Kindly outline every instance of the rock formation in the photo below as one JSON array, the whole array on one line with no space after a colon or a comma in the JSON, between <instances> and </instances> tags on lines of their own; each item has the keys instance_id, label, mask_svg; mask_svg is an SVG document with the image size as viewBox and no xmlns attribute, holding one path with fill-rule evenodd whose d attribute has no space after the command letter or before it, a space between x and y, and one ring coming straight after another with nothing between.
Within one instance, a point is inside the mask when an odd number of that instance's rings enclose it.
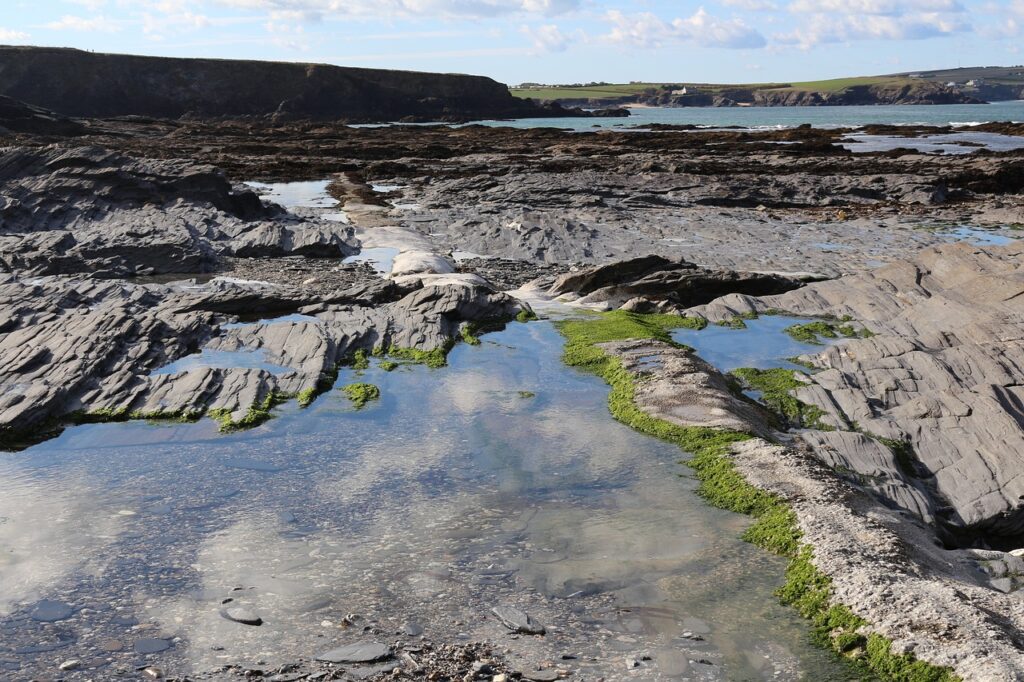
<instances>
[{"instance_id":1,"label":"rock formation","mask_svg":"<svg viewBox=\"0 0 1024 682\"><path fill-rule=\"evenodd\" d=\"M280 119L391 121L407 118L436 120L450 118L471 119L546 116L587 115L557 107L543 107L513 97L504 85L485 77L341 67L331 65L211 59L181 59L92 53L74 49L0 46L0 93L68 116L89 117L143 116L157 118L200 117L248 117L271 116Z\"/></svg>"}]
</instances>

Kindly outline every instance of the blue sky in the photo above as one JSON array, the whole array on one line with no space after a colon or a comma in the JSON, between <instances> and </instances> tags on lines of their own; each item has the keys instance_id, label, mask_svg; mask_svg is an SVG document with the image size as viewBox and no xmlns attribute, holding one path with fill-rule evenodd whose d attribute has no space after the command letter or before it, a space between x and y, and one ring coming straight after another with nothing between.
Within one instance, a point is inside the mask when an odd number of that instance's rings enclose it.
<instances>
[{"instance_id":1,"label":"blue sky","mask_svg":"<svg viewBox=\"0 0 1024 682\"><path fill-rule=\"evenodd\" d=\"M0 0L0 43L68 46L100 51L173 56L203 56L334 63L343 65L484 74L504 82L667 81L743 82L801 80L968 65L1015 65L1024 62L1024 0L707 0L701 3L678 0Z\"/></svg>"}]
</instances>

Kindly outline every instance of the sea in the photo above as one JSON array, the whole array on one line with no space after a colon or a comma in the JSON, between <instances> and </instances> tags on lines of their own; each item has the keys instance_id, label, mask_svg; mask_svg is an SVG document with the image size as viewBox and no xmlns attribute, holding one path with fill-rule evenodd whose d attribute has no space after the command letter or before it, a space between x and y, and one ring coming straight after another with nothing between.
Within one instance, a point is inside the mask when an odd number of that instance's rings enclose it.
<instances>
[{"instance_id":1,"label":"sea","mask_svg":"<svg viewBox=\"0 0 1024 682\"><path fill-rule=\"evenodd\" d=\"M780 129L809 124L817 128L852 127L873 124L952 126L968 126L997 121L1024 122L1024 100L983 104L929 105L883 105L816 107L644 108L630 108L631 116L627 118L542 118L475 122L482 125L521 128L550 127L582 131L604 128L624 130L642 128L655 124L692 125L711 128L738 127L750 129Z\"/></svg>"}]
</instances>

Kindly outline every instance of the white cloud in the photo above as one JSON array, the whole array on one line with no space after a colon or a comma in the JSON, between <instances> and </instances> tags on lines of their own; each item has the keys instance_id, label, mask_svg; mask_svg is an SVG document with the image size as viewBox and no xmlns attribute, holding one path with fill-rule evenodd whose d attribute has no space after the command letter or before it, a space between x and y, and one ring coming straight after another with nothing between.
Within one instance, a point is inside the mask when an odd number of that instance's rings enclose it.
<instances>
[{"instance_id":1,"label":"white cloud","mask_svg":"<svg viewBox=\"0 0 1024 682\"><path fill-rule=\"evenodd\" d=\"M691 17L674 19L669 22L649 12L633 15L626 15L617 10L610 10L605 17L613 26L605 38L612 43L642 47L656 47L675 42L693 43L701 46L737 49L749 49L765 47L766 42L761 33L740 19L721 19L708 14L702 6Z\"/></svg>"},{"instance_id":2,"label":"white cloud","mask_svg":"<svg viewBox=\"0 0 1024 682\"><path fill-rule=\"evenodd\" d=\"M829 13L853 15L883 15L898 16L918 12L943 12L958 13L966 10L957 0L796 0L787 7L791 12L806 13Z\"/></svg>"},{"instance_id":3,"label":"white cloud","mask_svg":"<svg viewBox=\"0 0 1024 682\"><path fill-rule=\"evenodd\" d=\"M550 24L535 27L523 26L520 31L531 39L537 52L542 53L563 52L579 36L565 33L556 25Z\"/></svg>"},{"instance_id":4,"label":"white cloud","mask_svg":"<svg viewBox=\"0 0 1024 682\"><path fill-rule=\"evenodd\" d=\"M26 42L30 38L29 34L14 30L7 29L0 27L0 43L5 43L9 44Z\"/></svg>"},{"instance_id":5,"label":"white cloud","mask_svg":"<svg viewBox=\"0 0 1024 682\"><path fill-rule=\"evenodd\" d=\"M99 16L88 18L70 15L64 15L61 19L45 24L44 27L51 30L63 30L89 32L115 32L121 29L118 23L104 16Z\"/></svg>"},{"instance_id":6,"label":"white cloud","mask_svg":"<svg viewBox=\"0 0 1024 682\"><path fill-rule=\"evenodd\" d=\"M749 11L774 11L779 8L778 4L771 0L721 0L721 4L729 7L733 7Z\"/></svg>"},{"instance_id":7,"label":"white cloud","mask_svg":"<svg viewBox=\"0 0 1024 682\"><path fill-rule=\"evenodd\" d=\"M861 40L919 40L954 35L971 29L970 24L958 18L934 13L902 16L894 16L875 14L851 15L838 17L830 15L813 15L811 19L790 33L775 35L776 41L782 44L795 45L806 49L820 44L839 43Z\"/></svg>"},{"instance_id":8,"label":"white cloud","mask_svg":"<svg viewBox=\"0 0 1024 682\"><path fill-rule=\"evenodd\" d=\"M464 18L481 18L516 15L530 15L553 16L564 14L579 9L581 0L215 0L218 4L229 7L269 11L306 13L311 16L431 17Z\"/></svg>"}]
</instances>

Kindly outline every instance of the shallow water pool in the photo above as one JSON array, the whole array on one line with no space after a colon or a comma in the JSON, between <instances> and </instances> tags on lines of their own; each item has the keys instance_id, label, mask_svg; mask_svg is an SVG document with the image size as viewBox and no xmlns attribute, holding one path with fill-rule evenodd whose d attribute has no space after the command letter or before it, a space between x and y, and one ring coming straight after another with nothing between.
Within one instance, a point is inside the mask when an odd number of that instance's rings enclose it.
<instances>
[{"instance_id":1,"label":"shallow water pool","mask_svg":"<svg viewBox=\"0 0 1024 682\"><path fill-rule=\"evenodd\" d=\"M481 347L457 346L444 370L405 365L392 372L343 370L339 385L358 379L379 385L383 397L358 411L335 389L303 411L289 403L274 420L251 431L223 436L211 420L182 425L110 424L73 427L57 438L0 460L0 666L13 678L55 675L58 663L75 657L86 663L81 677L105 677L147 662L177 675L240 662L284 663L362 638L364 626L393 642L405 622L419 623L433 641L489 639L510 648L513 662L523 667L572 654L566 665L587 679L846 679L846 671L832 655L809 644L806 623L774 597L786 563L737 539L749 520L704 504L677 448L637 433L609 418L604 382L561 364L562 340L549 322L535 322L485 336ZM498 603L515 603L550 628L544 638L514 638L485 614ZM240 625L217 614L226 598L255 610L266 621L259 627ZM641 671L627 671L624 657L644 657ZM38 613L61 616L55 622L36 619Z\"/></svg>"}]
</instances>

